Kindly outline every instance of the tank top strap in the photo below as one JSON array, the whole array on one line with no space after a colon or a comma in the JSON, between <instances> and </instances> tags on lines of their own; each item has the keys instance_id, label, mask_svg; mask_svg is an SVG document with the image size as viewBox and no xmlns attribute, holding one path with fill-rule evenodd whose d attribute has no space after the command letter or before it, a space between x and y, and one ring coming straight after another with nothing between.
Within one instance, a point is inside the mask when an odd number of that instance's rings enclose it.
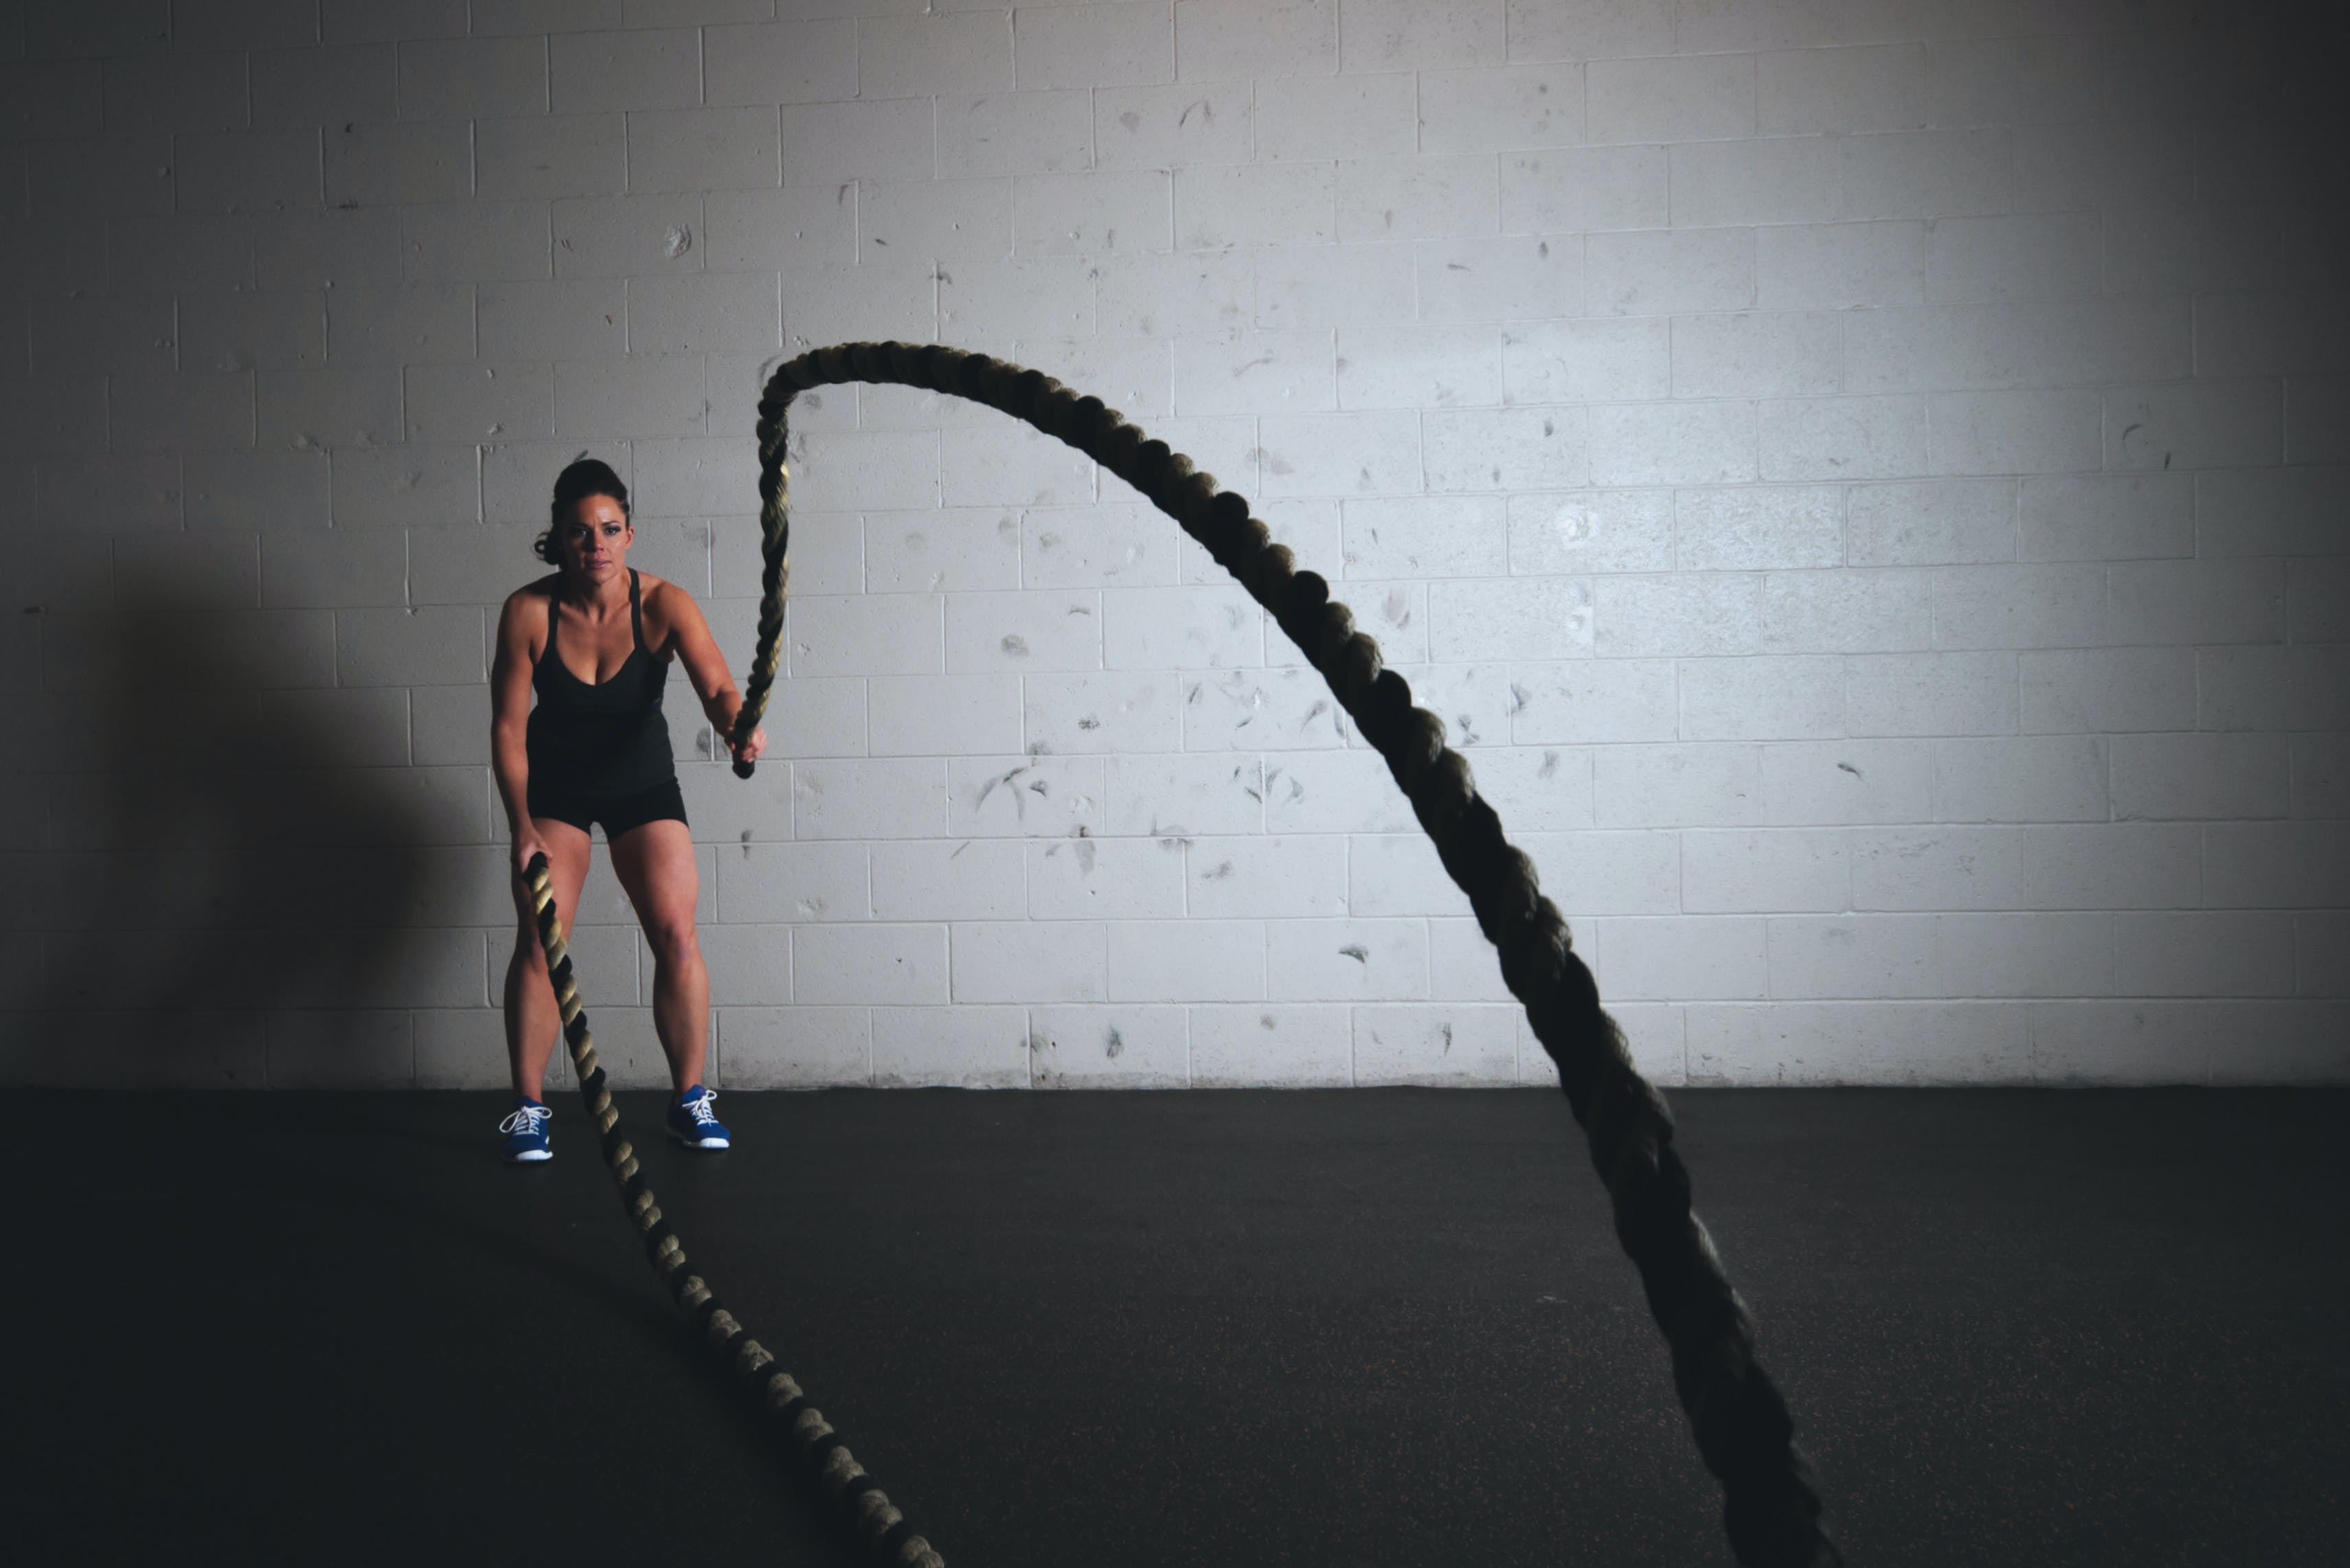
<instances>
[{"instance_id":1,"label":"tank top strap","mask_svg":"<svg viewBox=\"0 0 2350 1568\"><path fill-rule=\"evenodd\" d=\"M560 582L547 594L548 618L548 634L541 662L553 658L559 663L557 649L557 628L559 625L561 599Z\"/></svg>"},{"instance_id":2,"label":"tank top strap","mask_svg":"<svg viewBox=\"0 0 2350 1568\"><path fill-rule=\"evenodd\" d=\"M644 632L639 576L636 568L629 568L632 628L635 647L650 656L650 650L647 644Z\"/></svg>"}]
</instances>

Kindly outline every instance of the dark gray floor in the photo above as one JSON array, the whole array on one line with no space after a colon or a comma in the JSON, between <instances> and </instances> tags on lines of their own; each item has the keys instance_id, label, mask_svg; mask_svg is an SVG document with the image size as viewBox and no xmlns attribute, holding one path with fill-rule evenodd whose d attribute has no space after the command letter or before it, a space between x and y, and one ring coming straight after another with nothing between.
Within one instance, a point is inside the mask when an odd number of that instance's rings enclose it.
<instances>
[{"instance_id":1,"label":"dark gray floor","mask_svg":"<svg viewBox=\"0 0 2350 1568\"><path fill-rule=\"evenodd\" d=\"M954 1565L1726 1563L1715 1491L1674 1405L1664 1354L1562 1100L1549 1094L1394 1091L1289 1094L726 1096L742 1147L720 1158L659 1150L653 1178L699 1265ZM853 1561L658 1296L569 1102L558 1106L552 1166L512 1170L493 1161L490 1096L14 1096L0 1099L14 1161L0 1450L0 1554L14 1562L684 1562L844 1564ZM2334 1563L2350 1560L2350 1224L2345 1093L1779 1091L1673 1093L1702 1215L1752 1308L1854 1564Z\"/></svg>"}]
</instances>

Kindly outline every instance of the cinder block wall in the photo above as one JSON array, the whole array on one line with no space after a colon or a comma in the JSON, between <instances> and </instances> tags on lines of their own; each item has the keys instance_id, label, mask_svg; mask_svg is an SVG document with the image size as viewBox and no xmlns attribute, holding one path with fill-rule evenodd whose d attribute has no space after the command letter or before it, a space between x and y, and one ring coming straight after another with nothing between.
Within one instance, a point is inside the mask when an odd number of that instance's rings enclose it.
<instances>
[{"instance_id":1,"label":"cinder block wall","mask_svg":"<svg viewBox=\"0 0 2350 1568\"><path fill-rule=\"evenodd\" d=\"M636 486L639 564L702 595L738 668L752 642L754 388L781 356L844 337L935 338L1035 364L1118 405L1238 490L1351 603L1450 729L1563 909L1648 1073L1666 1084L2341 1082L2349 1064L2350 348L2332 36L2262 6L2084 0L1219 0L935 9L846 0L33 0L5 6L5 508L0 1076L21 1084L482 1085L504 1081L495 991L515 926L486 753L485 639L566 460L592 451ZM681 680L670 703L697 838L720 1085L1503 1083L1546 1079L1481 939L1379 767L1276 629L1119 482L990 412L872 388L801 400L789 664L755 783L728 776ZM649 959L601 859L575 942L606 1056L653 1079Z\"/></svg>"}]
</instances>

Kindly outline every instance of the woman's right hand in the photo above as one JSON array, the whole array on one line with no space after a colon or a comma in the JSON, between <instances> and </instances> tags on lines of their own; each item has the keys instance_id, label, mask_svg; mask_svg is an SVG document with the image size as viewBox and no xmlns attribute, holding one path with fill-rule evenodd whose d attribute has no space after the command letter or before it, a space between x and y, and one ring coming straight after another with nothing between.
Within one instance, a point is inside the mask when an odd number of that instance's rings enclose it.
<instances>
[{"instance_id":1,"label":"woman's right hand","mask_svg":"<svg viewBox=\"0 0 2350 1568\"><path fill-rule=\"evenodd\" d=\"M516 830L514 838L514 865L516 876L527 883L527 867L535 857L549 854L546 844L534 828L525 827Z\"/></svg>"}]
</instances>

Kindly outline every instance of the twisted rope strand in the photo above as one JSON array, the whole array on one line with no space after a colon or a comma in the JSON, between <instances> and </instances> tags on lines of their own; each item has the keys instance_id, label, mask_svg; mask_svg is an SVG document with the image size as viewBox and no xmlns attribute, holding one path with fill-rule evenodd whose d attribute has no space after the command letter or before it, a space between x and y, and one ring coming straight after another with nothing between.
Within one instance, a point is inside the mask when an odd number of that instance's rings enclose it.
<instances>
[{"instance_id":1,"label":"twisted rope strand","mask_svg":"<svg viewBox=\"0 0 2350 1568\"><path fill-rule=\"evenodd\" d=\"M1676 1389L1703 1460L1724 1487L1723 1521L1738 1563L1756 1568L1834 1568L1843 1558L1820 1524L1821 1502L1783 1397L1754 1355L1754 1324L1690 1203L1690 1176L1672 1143L1673 1121L1661 1093L1633 1068L1618 1025L1600 1006L1596 983L1525 855L1509 843L1438 716L1411 703L1409 689L1318 574L1301 570L1241 497L1092 397L1082 397L1043 372L947 347L891 342L832 345L786 362L771 376L757 409L764 573L756 653L732 737L738 776L752 776L738 750L759 722L776 671L788 566L788 407L800 390L849 381L908 385L978 401L1031 424L1088 455L1170 514L1249 591L1310 660L1387 764L1498 953L1503 976L1552 1061L1612 1203L1617 1239L1639 1272L1652 1315L1669 1344Z\"/></svg>"},{"instance_id":2,"label":"twisted rope strand","mask_svg":"<svg viewBox=\"0 0 2350 1568\"><path fill-rule=\"evenodd\" d=\"M944 1568L944 1560L909 1524L794 1379L731 1314L689 1262L679 1237L661 1212L629 1144L625 1141L580 1001L544 856L538 855L526 867L526 883L584 1106L600 1135L602 1152L630 1220L640 1235L650 1262L676 1303L698 1330L707 1350L742 1386L758 1397L814 1477L844 1512L855 1532L879 1560L903 1568Z\"/></svg>"}]
</instances>

